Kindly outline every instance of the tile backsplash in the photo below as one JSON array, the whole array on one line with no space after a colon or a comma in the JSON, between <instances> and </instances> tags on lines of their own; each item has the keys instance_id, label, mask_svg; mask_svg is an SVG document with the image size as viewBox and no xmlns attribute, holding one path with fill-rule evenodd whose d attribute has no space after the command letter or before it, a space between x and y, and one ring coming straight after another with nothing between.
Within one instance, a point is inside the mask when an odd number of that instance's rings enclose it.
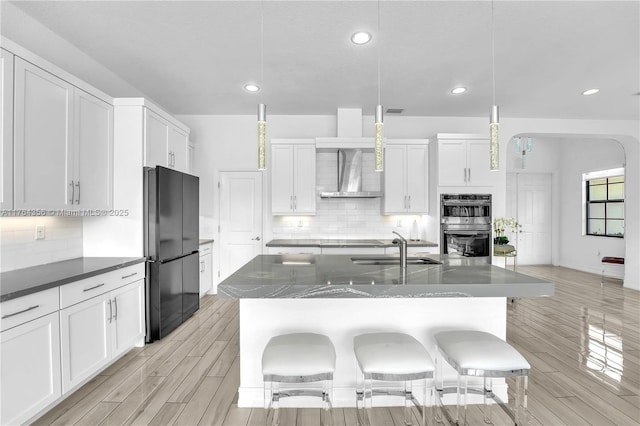
<instances>
[{"instance_id":1,"label":"tile backsplash","mask_svg":"<svg viewBox=\"0 0 640 426\"><path fill-rule=\"evenodd\" d=\"M397 231L409 238L414 219L418 223L420 231L420 238L425 239L424 231L429 216L414 216L408 215L390 216L382 215L382 198L338 198L322 199L317 195L315 216L272 216L272 231L274 239L305 238L386 239L393 239L392 231ZM317 194L322 191L335 191L337 187L337 158L335 153L318 152L316 163L316 184ZM365 152L363 156L362 191L381 191L381 174L375 172L373 165L374 158L372 153Z\"/></svg>"},{"instance_id":2,"label":"tile backsplash","mask_svg":"<svg viewBox=\"0 0 640 426\"><path fill-rule=\"evenodd\" d=\"M83 256L82 218L78 217L17 217L0 219L0 271L5 272L11 270L75 258ZM37 226L44 226L44 239L35 240Z\"/></svg>"}]
</instances>

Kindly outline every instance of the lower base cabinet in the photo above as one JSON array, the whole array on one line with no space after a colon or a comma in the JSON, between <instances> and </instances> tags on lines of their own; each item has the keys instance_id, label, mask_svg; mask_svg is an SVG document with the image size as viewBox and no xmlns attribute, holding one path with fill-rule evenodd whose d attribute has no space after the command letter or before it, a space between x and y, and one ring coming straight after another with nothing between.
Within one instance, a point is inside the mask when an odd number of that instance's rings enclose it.
<instances>
[{"instance_id":1,"label":"lower base cabinet","mask_svg":"<svg viewBox=\"0 0 640 426\"><path fill-rule=\"evenodd\" d=\"M61 372L60 363L59 315L57 311L0 333L0 348L1 370L0 390L1 396L0 424L5 425L23 424L35 414L62 396L60 381Z\"/></svg>"},{"instance_id":2,"label":"lower base cabinet","mask_svg":"<svg viewBox=\"0 0 640 426\"><path fill-rule=\"evenodd\" d=\"M95 373L144 337L144 314L142 310L143 302L144 280L140 280L120 288L69 307L60 311L62 367L62 391L66 393Z\"/></svg>"}]
</instances>

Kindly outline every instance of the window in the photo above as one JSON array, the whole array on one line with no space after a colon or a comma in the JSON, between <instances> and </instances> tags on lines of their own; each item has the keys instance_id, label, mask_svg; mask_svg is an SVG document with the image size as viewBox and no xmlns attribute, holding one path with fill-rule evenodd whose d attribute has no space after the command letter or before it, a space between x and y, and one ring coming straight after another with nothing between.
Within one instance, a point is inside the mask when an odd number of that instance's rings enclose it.
<instances>
[{"instance_id":1,"label":"window","mask_svg":"<svg viewBox=\"0 0 640 426\"><path fill-rule=\"evenodd\" d=\"M608 176L604 172L605 176L589 175L585 175L586 191L586 234L598 236L616 237L620 238L624 237L624 175Z\"/></svg>"}]
</instances>

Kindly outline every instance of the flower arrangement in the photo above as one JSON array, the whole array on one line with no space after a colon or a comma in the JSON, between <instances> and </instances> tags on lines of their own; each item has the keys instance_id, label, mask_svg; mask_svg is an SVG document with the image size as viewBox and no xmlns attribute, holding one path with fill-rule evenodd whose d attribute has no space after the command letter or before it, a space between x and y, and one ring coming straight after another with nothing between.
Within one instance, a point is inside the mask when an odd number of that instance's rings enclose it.
<instances>
[{"instance_id":1,"label":"flower arrangement","mask_svg":"<svg viewBox=\"0 0 640 426\"><path fill-rule=\"evenodd\" d=\"M511 232L521 232L521 225L513 218L505 218L501 217L499 218L495 218L493 223L495 235L494 240L494 244L502 245L503 244L508 244L509 240L505 235L507 229Z\"/></svg>"}]
</instances>

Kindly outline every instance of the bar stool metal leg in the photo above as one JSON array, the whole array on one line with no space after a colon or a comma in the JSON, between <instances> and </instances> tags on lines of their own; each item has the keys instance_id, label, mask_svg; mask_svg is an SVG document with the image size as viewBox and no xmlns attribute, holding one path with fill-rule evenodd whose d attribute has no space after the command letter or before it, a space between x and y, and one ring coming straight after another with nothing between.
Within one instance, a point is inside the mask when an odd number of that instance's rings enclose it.
<instances>
[{"instance_id":1,"label":"bar stool metal leg","mask_svg":"<svg viewBox=\"0 0 640 426\"><path fill-rule=\"evenodd\" d=\"M484 381L484 419L485 423L492 423L492 404L491 404L493 396L492 387L492 379L485 376Z\"/></svg>"},{"instance_id":2,"label":"bar stool metal leg","mask_svg":"<svg viewBox=\"0 0 640 426\"><path fill-rule=\"evenodd\" d=\"M412 381L407 379L404 383L405 402L404 413L404 425L411 425L413 400L412 389Z\"/></svg>"}]
</instances>

